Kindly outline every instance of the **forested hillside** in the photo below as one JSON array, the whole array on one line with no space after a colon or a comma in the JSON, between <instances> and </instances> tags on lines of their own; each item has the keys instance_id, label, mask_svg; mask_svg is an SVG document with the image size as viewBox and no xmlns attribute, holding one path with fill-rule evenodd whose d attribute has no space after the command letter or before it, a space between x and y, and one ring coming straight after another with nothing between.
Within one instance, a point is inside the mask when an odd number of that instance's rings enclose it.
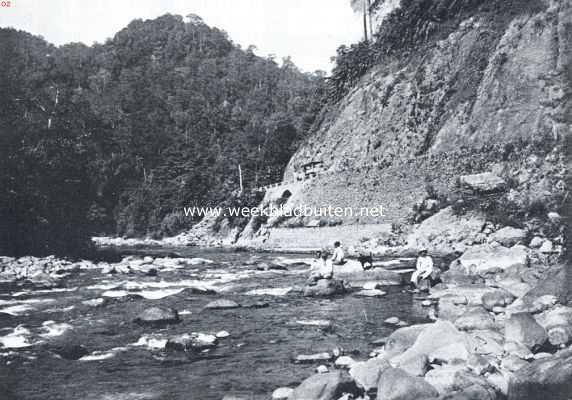
<instances>
[{"instance_id":1,"label":"forested hillside","mask_svg":"<svg viewBox=\"0 0 572 400\"><path fill-rule=\"evenodd\" d=\"M177 216L179 207L194 205L214 205L229 198L238 188L238 165L242 167L245 187L254 187L278 180L299 141L311 125L320 106L322 76L301 73L288 58L279 65L274 59L257 57L251 47L245 50L234 44L225 32L208 26L197 16L190 16L186 23L181 16L166 15L151 21L135 20L105 43L89 47L77 43L56 47L27 33L10 29L0 29L0 187L0 252L5 253L34 253L69 252L79 250L93 232L114 232L127 235L174 234L194 222Z\"/></svg>"}]
</instances>

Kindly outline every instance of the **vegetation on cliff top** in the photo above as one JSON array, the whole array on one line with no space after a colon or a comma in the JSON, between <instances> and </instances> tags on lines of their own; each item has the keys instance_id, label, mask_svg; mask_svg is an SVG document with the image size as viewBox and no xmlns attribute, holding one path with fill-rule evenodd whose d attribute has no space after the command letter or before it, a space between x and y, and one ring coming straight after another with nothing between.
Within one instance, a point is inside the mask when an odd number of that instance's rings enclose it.
<instances>
[{"instance_id":1,"label":"vegetation on cliff top","mask_svg":"<svg viewBox=\"0 0 572 400\"><path fill-rule=\"evenodd\" d=\"M545 7L542 3L534 0L401 0L401 6L389 14L371 40L364 40L350 46L342 46L338 48L335 60L336 65L328 82L326 94L328 102L335 103L342 99L372 67L389 63L398 55L407 60L407 55L415 49L444 38L456 29L462 21L472 16L482 15L503 29L518 14L537 12ZM374 2L372 7L379 7L383 2Z\"/></svg>"}]
</instances>

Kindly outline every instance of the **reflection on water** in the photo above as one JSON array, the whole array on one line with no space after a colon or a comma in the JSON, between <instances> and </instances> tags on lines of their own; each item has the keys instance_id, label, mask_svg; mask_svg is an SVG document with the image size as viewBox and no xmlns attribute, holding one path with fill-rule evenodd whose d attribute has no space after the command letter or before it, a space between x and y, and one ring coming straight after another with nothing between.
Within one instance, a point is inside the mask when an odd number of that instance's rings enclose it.
<instances>
[{"instance_id":1,"label":"reflection on water","mask_svg":"<svg viewBox=\"0 0 572 400\"><path fill-rule=\"evenodd\" d=\"M182 256L200 256L214 260L216 264L200 265L160 273L157 278L137 275L103 275L98 271L83 271L67 280L68 290L23 291L12 284L0 283L0 306L19 311L0 317L0 342L4 346L0 351L0 391L8 399L185 399L218 400L228 393L247 393L266 399L275 387L295 385L314 372L316 365L298 365L291 362L294 355L315 353L341 348L364 359L372 348L370 341L389 334L393 329L382 322L392 315L409 322L423 321L427 312L397 287L384 288L389 294L382 298L365 298L348 295L332 299L306 299L294 289L305 282L304 266L290 266L288 271L257 271L255 265L244 266L251 254L205 251L184 249ZM226 330L231 335L220 339L217 348L190 356L184 353L166 354L162 349L167 337L194 332L215 333ZM166 328L141 327L132 322L138 313L152 305L171 307L181 311L182 323ZM72 343L83 345L90 353L76 361L54 357L54 348ZM220 298L232 300L246 306L266 302L267 308L247 307L224 310L202 310L207 303ZM217 294L207 294L192 288L224 290ZM274 254L260 255L260 262L271 260ZM322 319L331 323L299 323Z\"/></svg>"}]
</instances>

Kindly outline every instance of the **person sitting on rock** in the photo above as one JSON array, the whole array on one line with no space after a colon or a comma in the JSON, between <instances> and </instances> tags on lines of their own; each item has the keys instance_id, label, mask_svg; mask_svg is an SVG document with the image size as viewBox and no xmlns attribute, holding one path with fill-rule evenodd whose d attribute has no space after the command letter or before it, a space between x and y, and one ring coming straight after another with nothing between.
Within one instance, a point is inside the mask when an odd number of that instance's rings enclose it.
<instances>
[{"instance_id":1,"label":"person sitting on rock","mask_svg":"<svg viewBox=\"0 0 572 400\"><path fill-rule=\"evenodd\" d=\"M333 267L332 260L328 260L328 254L327 250L317 251L317 258L313 262L310 271L310 275L308 281L308 285L316 284L317 281L321 279L333 279Z\"/></svg>"},{"instance_id":2,"label":"person sitting on rock","mask_svg":"<svg viewBox=\"0 0 572 400\"><path fill-rule=\"evenodd\" d=\"M345 255L340 242L336 241L334 244L334 251L332 257L332 261L333 265L341 265L345 264Z\"/></svg>"},{"instance_id":3,"label":"person sitting on rock","mask_svg":"<svg viewBox=\"0 0 572 400\"><path fill-rule=\"evenodd\" d=\"M416 289L428 291L432 284L433 279L437 278L432 258L428 254L427 249L420 249L416 264L416 271L412 274L411 278L411 282L412 286Z\"/></svg>"}]
</instances>

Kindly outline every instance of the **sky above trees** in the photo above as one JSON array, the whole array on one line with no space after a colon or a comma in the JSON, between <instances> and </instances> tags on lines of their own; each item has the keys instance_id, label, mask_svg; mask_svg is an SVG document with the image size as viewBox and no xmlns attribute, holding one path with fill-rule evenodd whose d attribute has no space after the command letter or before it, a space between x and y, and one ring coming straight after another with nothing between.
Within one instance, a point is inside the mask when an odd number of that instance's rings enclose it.
<instances>
[{"instance_id":1,"label":"sky above trees","mask_svg":"<svg viewBox=\"0 0 572 400\"><path fill-rule=\"evenodd\" d=\"M183 15L196 14L202 17L207 24L227 31L233 41L245 48L254 44L259 55L275 54L278 61L289 55L304 72L323 70L329 73L332 67L331 58L340 44L350 44L358 41L363 34L360 15L353 12L348 0L140 0L98 0L88 1L66 0L11 0L11 8L0 8L0 27L12 27L42 36L50 42L59 45L71 42L82 42L90 46L93 42L103 42L136 18L149 19L168 13Z\"/></svg>"}]
</instances>

